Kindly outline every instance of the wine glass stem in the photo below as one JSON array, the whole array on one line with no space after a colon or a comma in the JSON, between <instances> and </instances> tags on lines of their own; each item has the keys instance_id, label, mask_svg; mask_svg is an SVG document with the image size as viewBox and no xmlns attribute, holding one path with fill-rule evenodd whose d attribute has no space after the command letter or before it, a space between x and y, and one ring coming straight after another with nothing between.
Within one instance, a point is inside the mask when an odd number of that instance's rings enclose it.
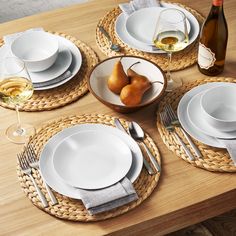
<instances>
[{"instance_id":1,"label":"wine glass stem","mask_svg":"<svg viewBox=\"0 0 236 236\"><path fill-rule=\"evenodd\" d=\"M170 67L171 69L172 54L173 53L169 52L167 54L168 58L168 62L167 73L167 78L170 82L171 78L171 74L170 70L171 72Z\"/></svg>"},{"instance_id":2,"label":"wine glass stem","mask_svg":"<svg viewBox=\"0 0 236 236\"><path fill-rule=\"evenodd\" d=\"M17 105L15 105L15 108L17 116L17 128L16 132L18 135L22 135L24 133L24 129L22 129L20 117L19 110L19 106Z\"/></svg>"}]
</instances>

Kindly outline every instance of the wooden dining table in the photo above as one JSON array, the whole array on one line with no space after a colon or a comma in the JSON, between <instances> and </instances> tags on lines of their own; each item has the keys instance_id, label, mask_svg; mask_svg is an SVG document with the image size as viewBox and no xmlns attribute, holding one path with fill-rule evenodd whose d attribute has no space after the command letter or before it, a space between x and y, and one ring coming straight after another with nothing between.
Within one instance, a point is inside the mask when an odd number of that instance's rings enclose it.
<instances>
[{"instance_id":1,"label":"wooden dining table","mask_svg":"<svg viewBox=\"0 0 236 236\"><path fill-rule=\"evenodd\" d=\"M156 125L156 110L157 104L153 104L136 112L128 114L120 114L100 103L90 92L80 99L63 107L49 111L35 112L21 112L21 117L24 122L32 123L37 129L45 123L61 116L99 113L112 115L138 122L154 140L160 152L162 160L162 174L157 186L151 196L134 209L120 216L102 221L84 223L67 221L56 218L40 210L32 204L22 191L16 173L16 154L22 149L22 145L16 145L7 140L4 133L7 127L16 121L15 111L0 107L0 187L0 235L120 235L161 235L169 233L218 215L236 208L236 173L217 173L197 168L182 160L167 149L158 132ZM0 32L1 38L5 35L26 30L35 27L42 27L46 30L61 32L74 36L92 47L101 60L107 58L96 45L95 38L95 31L97 23L106 13L123 1L117 0L92 0L85 3L73 5L68 7L0 24ZM235 16L236 4L234 0L227 0L224 4L224 8L229 30L229 36L225 69L221 76L236 78L236 20ZM196 64L188 68L173 73L183 79L184 83L207 77L198 71ZM198 11L206 17L211 7L211 0L206 1L196 0L180 0L177 1Z\"/></svg>"}]
</instances>

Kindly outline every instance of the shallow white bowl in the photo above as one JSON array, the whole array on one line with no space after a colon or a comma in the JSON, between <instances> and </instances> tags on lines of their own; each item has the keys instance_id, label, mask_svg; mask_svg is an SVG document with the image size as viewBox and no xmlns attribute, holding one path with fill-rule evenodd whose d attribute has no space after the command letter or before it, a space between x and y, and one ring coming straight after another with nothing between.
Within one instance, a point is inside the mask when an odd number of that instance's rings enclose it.
<instances>
[{"instance_id":1,"label":"shallow white bowl","mask_svg":"<svg viewBox=\"0 0 236 236\"><path fill-rule=\"evenodd\" d=\"M228 85L226 86L219 86L208 90L201 96L201 100L200 101L203 115L205 119L210 125L219 130L228 132L236 130L236 87Z\"/></svg>"},{"instance_id":2,"label":"shallow white bowl","mask_svg":"<svg viewBox=\"0 0 236 236\"><path fill-rule=\"evenodd\" d=\"M49 33L41 31L32 31L30 32L26 32L21 35L16 39L12 42L11 48L12 54L24 61L28 70L34 72L44 71L50 67L55 61L57 57L59 49L59 44L55 37Z\"/></svg>"},{"instance_id":3,"label":"shallow white bowl","mask_svg":"<svg viewBox=\"0 0 236 236\"><path fill-rule=\"evenodd\" d=\"M132 56L123 56L121 62L123 66L125 73L129 67L136 62L141 62L131 68L138 73L147 77L150 82L159 81L164 84L157 83L153 83L151 88L147 91L146 91L140 104L135 106L127 106L122 103L119 95L115 94L108 89L107 82L108 78L111 74L114 66L116 62L120 60L120 56L117 56L106 59L95 66L92 70L88 79L88 84L90 92L100 101L107 106L118 112L125 113L133 112L154 102L161 98L166 88L167 82L164 72L157 65L152 62L140 57Z\"/></svg>"}]
</instances>

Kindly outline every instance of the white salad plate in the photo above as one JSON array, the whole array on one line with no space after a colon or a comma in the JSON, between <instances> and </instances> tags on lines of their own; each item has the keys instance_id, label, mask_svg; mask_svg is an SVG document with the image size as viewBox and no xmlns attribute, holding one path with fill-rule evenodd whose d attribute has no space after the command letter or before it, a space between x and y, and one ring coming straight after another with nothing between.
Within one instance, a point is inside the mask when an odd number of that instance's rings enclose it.
<instances>
[{"instance_id":1,"label":"white salad plate","mask_svg":"<svg viewBox=\"0 0 236 236\"><path fill-rule=\"evenodd\" d=\"M224 132L217 129L213 127L207 122L204 119L203 112L201 107L200 102L201 97L204 92L196 94L188 103L187 111L190 122L192 122L193 127L194 126L201 131L201 132L214 137L224 139L232 139L236 138L236 131L228 132Z\"/></svg>"},{"instance_id":2,"label":"white salad plate","mask_svg":"<svg viewBox=\"0 0 236 236\"><path fill-rule=\"evenodd\" d=\"M116 183L124 177L128 172L132 163L132 156L131 151L127 145L118 137L105 131L96 131L91 130L87 131L82 131L68 137L58 144L53 155L53 166L58 175L68 184L74 187L86 189L99 189L107 187Z\"/></svg>"},{"instance_id":3,"label":"white salad plate","mask_svg":"<svg viewBox=\"0 0 236 236\"><path fill-rule=\"evenodd\" d=\"M129 34L126 29L126 23L127 17L125 13L121 13L117 18L115 24L115 29L116 33L120 40L132 48L142 51L152 53L157 53L157 54L161 53L165 53L165 52L156 48L151 45L149 45L142 43L134 38L130 35ZM197 38L199 34L199 28L200 30L199 24L197 20L190 12L185 9L174 4L166 3L161 2L161 6L165 8L175 8L181 10L186 16L190 24L191 29L189 35L189 45L194 42Z\"/></svg>"},{"instance_id":4,"label":"white salad plate","mask_svg":"<svg viewBox=\"0 0 236 236\"><path fill-rule=\"evenodd\" d=\"M188 105L191 100L194 96L207 90L214 87L223 85L227 86L232 86L230 82L230 85L226 82L213 82L211 83L207 83L196 87L187 92L181 99L178 105L177 113L180 123L187 133L194 138L199 141L207 145L220 148L225 148L225 146L218 138L208 135L204 133L199 129L193 125L189 118L187 110Z\"/></svg>"},{"instance_id":5,"label":"white salad plate","mask_svg":"<svg viewBox=\"0 0 236 236\"><path fill-rule=\"evenodd\" d=\"M154 45L153 40L153 36L155 32L155 30L156 24L160 14L163 10L167 9L169 8L161 7L148 7L150 8L145 8L138 10L134 12L129 16L128 17L126 21L126 29L129 34L130 35L135 39L140 42L149 45ZM188 34L189 34L191 27L188 19L186 19L187 29ZM175 14L173 14L173 17L175 17Z\"/></svg>"},{"instance_id":6,"label":"white salad plate","mask_svg":"<svg viewBox=\"0 0 236 236\"><path fill-rule=\"evenodd\" d=\"M68 69L71 64L72 60L72 55L70 50L65 46L61 43L59 43L59 52L57 58L55 62L51 67L46 70L39 72L29 72L33 84L36 83L40 83L52 80L61 75Z\"/></svg>"},{"instance_id":7,"label":"white salad plate","mask_svg":"<svg viewBox=\"0 0 236 236\"><path fill-rule=\"evenodd\" d=\"M101 124L82 124L80 125L76 125L72 127L65 129L58 133L48 140L43 149L41 154L39 163L42 176L48 185L53 189L59 193L66 196L77 199L81 199L78 189L67 184L60 178L54 168L53 163L53 156L58 144L64 140L72 135L85 131L104 131L119 138L128 146L131 151L132 155L132 163L131 167L126 176L133 183L138 177L142 169L143 162L143 158L142 153L137 143L128 135L124 132L121 131L116 128L109 126Z\"/></svg>"}]
</instances>

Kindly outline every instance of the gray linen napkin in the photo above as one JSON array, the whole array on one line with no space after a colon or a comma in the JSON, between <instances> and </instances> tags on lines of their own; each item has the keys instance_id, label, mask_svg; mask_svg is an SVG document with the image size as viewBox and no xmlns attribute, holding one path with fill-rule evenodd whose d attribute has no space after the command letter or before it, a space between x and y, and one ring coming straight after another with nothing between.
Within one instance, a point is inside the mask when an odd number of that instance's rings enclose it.
<instances>
[{"instance_id":1,"label":"gray linen napkin","mask_svg":"<svg viewBox=\"0 0 236 236\"><path fill-rule=\"evenodd\" d=\"M103 189L95 190L88 190L80 189L78 190L80 193L82 201L88 211L91 215L93 215L107 211L126 204L130 202L138 199L138 196L131 182L128 178L124 177L126 178L123 179L119 182L113 185Z\"/></svg>"},{"instance_id":2,"label":"gray linen napkin","mask_svg":"<svg viewBox=\"0 0 236 236\"><path fill-rule=\"evenodd\" d=\"M236 139L227 140L225 139L219 139L220 142L225 145L226 148L235 166L236 166Z\"/></svg>"},{"instance_id":3,"label":"gray linen napkin","mask_svg":"<svg viewBox=\"0 0 236 236\"><path fill-rule=\"evenodd\" d=\"M127 3L125 3L119 4L120 9L128 16L129 15L135 11L140 9L143 8L152 7L156 7L160 6L159 0L134 0Z\"/></svg>"}]
</instances>

